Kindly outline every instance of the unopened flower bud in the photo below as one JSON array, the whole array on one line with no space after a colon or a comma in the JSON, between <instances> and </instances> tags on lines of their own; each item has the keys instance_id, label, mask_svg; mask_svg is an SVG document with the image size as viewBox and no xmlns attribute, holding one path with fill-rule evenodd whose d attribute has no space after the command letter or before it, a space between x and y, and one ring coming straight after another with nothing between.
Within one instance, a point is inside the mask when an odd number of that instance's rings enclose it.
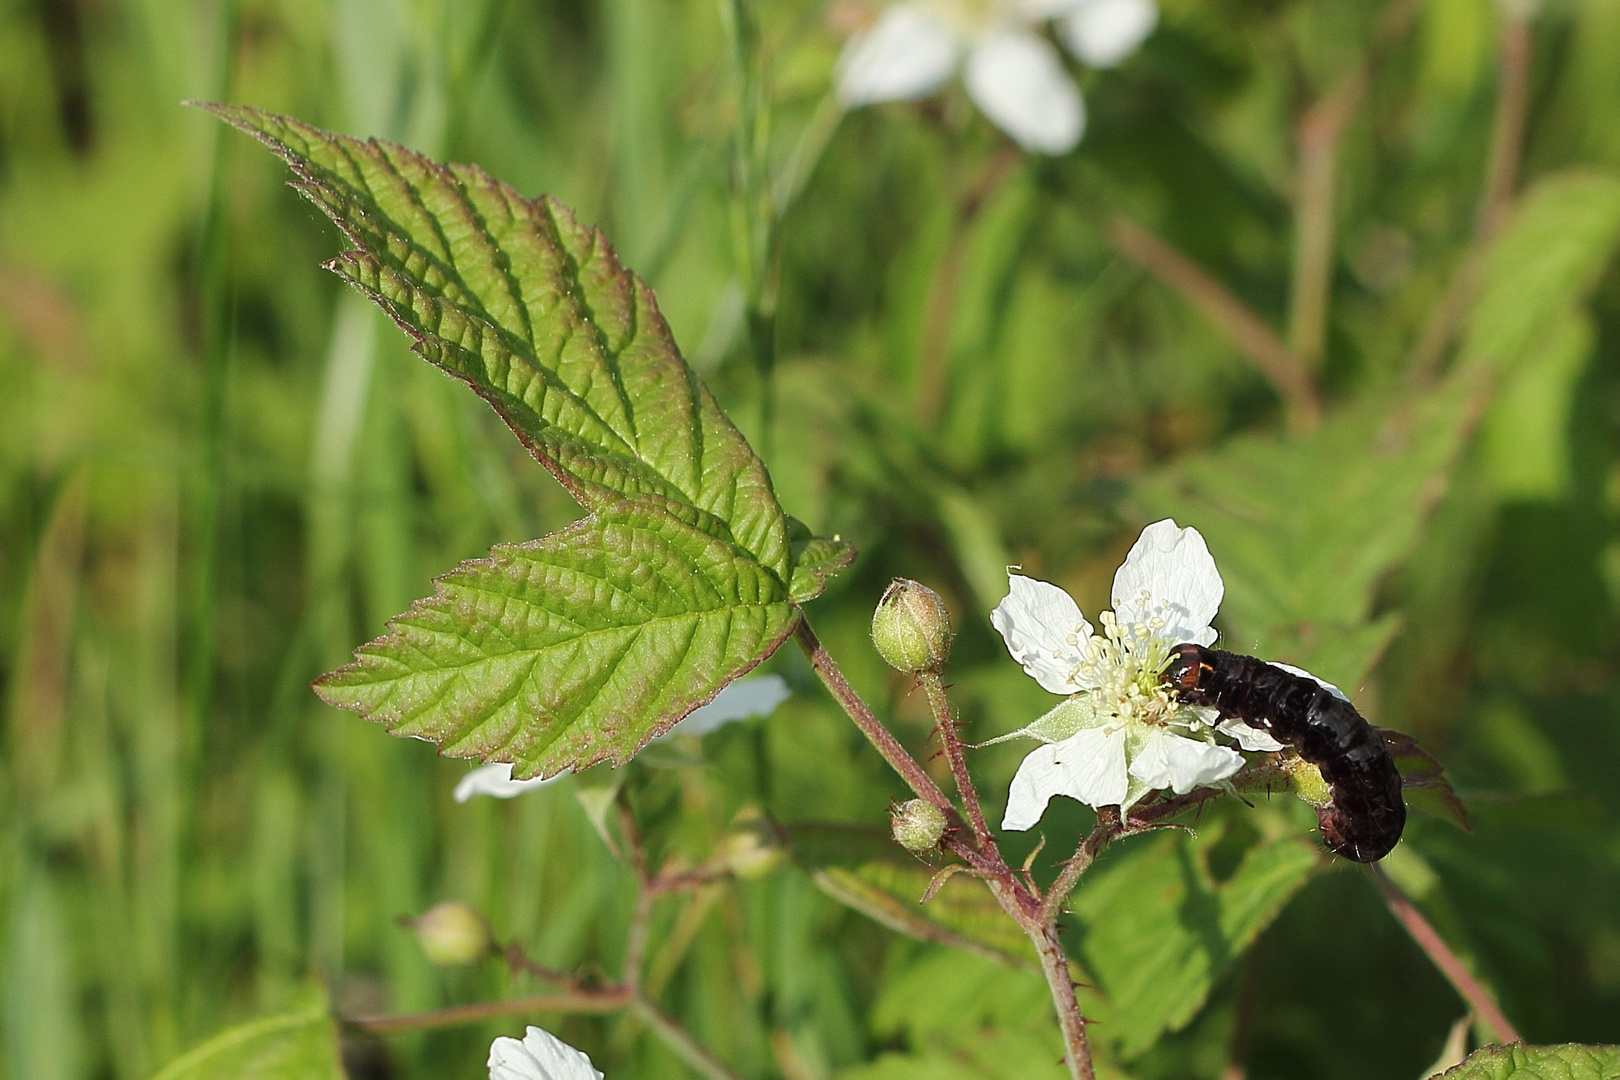
<instances>
[{"instance_id":1,"label":"unopened flower bud","mask_svg":"<svg viewBox=\"0 0 1620 1080\"><path fill-rule=\"evenodd\" d=\"M733 876L745 880L754 880L765 876L777 868L785 858L781 838L777 828L754 807L744 807L737 815L726 835L721 839L716 854Z\"/></svg>"},{"instance_id":2,"label":"unopened flower bud","mask_svg":"<svg viewBox=\"0 0 1620 1080\"><path fill-rule=\"evenodd\" d=\"M1288 774L1290 785L1298 797L1317 809L1330 805L1332 799L1331 789L1316 765L1299 757L1287 757L1282 764Z\"/></svg>"},{"instance_id":3,"label":"unopened flower bud","mask_svg":"<svg viewBox=\"0 0 1620 1080\"><path fill-rule=\"evenodd\" d=\"M472 963L489 954L493 946L491 931L483 916L471 906L459 901L443 901L407 923L414 932L427 959L437 966L460 966Z\"/></svg>"},{"instance_id":4,"label":"unopened flower bud","mask_svg":"<svg viewBox=\"0 0 1620 1080\"><path fill-rule=\"evenodd\" d=\"M874 614L872 632L875 647L886 662L898 670L909 673L936 672L942 669L949 655L952 638L948 609L937 593L915 581L896 578L886 590Z\"/></svg>"},{"instance_id":5,"label":"unopened flower bud","mask_svg":"<svg viewBox=\"0 0 1620 1080\"><path fill-rule=\"evenodd\" d=\"M945 813L939 807L920 799L912 799L895 807L890 814L893 839L906 850L918 853L932 850L937 847L947 825Z\"/></svg>"}]
</instances>

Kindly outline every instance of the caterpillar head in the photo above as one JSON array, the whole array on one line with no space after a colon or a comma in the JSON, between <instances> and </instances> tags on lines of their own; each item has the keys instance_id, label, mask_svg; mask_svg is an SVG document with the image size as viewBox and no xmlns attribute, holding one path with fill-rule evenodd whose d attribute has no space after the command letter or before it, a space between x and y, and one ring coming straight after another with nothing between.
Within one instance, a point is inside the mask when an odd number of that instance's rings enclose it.
<instances>
[{"instance_id":1,"label":"caterpillar head","mask_svg":"<svg viewBox=\"0 0 1620 1080\"><path fill-rule=\"evenodd\" d=\"M1171 688L1185 701L1196 702L1205 673L1214 671L1206 649L1195 644L1179 644L1171 651L1170 660L1160 674L1160 681Z\"/></svg>"}]
</instances>

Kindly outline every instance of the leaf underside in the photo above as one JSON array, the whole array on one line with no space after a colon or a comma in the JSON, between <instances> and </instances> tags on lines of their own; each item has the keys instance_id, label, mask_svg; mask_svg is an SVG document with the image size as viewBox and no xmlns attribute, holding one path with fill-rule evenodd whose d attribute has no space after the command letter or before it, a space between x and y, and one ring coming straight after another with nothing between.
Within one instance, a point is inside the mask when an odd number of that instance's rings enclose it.
<instances>
[{"instance_id":1,"label":"leaf underside","mask_svg":"<svg viewBox=\"0 0 1620 1080\"><path fill-rule=\"evenodd\" d=\"M315 686L323 700L383 722L394 734L433 740L447 756L512 762L518 779L606 761L621 763L773 651L795 627L799 614L777 577L720 534L724 529L701 512L650 495L604 506L572 527L528 543L497 546L488 559L469 561L437 580L435 594L389 622L387 634L358 650L355 662L320 679Z\"/></svg>"},{"instance_id":2,"label":"leaf underside","mask_svg":"<svg viewBox=\"0 0 1620 1080\"><path fill-rule=\"evenodd\" d=\"M242 106L211 104L204 107L274 150L294 170L294 186L326 213L354 245L327 266L371 298L410 335L423 358L466 382L490 403L534 455L588 510L627 496L650 493L698 507L726 523L739 546L786 583L791 573L786 521L764 466L682 358L648 285L621 265L600 231L583 225L550 195L530 200L473 165L441 164L399 145L332 134L286 117Z\"/></svg>"}]
</instances>

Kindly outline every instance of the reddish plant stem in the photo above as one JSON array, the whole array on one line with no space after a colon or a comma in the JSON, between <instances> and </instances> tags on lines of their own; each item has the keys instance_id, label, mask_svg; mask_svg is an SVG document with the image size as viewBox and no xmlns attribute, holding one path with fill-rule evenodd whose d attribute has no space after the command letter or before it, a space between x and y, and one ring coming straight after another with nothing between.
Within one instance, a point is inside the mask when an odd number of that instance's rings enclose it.
<instances>
[{"instance_id":1,"label":"reddish plant stem","mask_svg":"<svg viewBox=\"0 0 1620 1080\"><path fill-rule=\"evenodd\" d=\"M630 1005L633 995L621 986L504 1000L480 1002L407 1015L351 1018L343 1021L345 1026L380 1034L464 1025L501 1017L552 1012L601 1013L617 1011Z\"/></svg>"},{"instance_id":2,"label":"reddish plant stem","mask_svg":"<svg viewBox=\"0 0 1620 1080\"><path fill-rule=\"evenodd\" d=\"M515 940L500 950L500 954L510 970L515 973L521 972L539 980L572 989L581 989L579 980L568 974L545 966L533 960Z\"/></svg>"},{"instance_id":3,"label":"reddish plant stem","mask_svg":"<svg viewBox=\"0 0 1620 1080\"><path fill-rule=\"evenodd\" d=\"M1269 326L1205 270L1143 226L1122 215L1115 215L1108 229L1109 240L1121 254L1155 275L1193 304L1230 337L1274 387L1283 401L1291 430L1309 430L1319 422L1322 410L1319 394L1312 375Z\"/></svg>"},{"instance_id":4,"label":"reddish plant stem","mask_svg":"<svg viewBox=\"0 0 1620 1080\"><path fill-rule=\"evenodd\" d=\"M1048 983L1067 1050L1064 1061L1073 1080L1096 1080L1085 1028L1087 1022L1078 1005L1074 983L1069 971L1067 958L1055 927L1048 925L1043 927L1027 926L1026 930L1039 955L1043 972Z\"/></svg>"},{"instance_id":5,"label":"reddish plant stem","mask_svg":"<svg viewBox=\"0 0 1620 1080\"><path fill-rule=\"evenodd\" d=\"M1499 43L1499 79L1497 100L1476 232L1482 237L1494 237L1504 223L1517 183L1528 106L1531 41L1529 18L1512 4L1499 5L1502 19Z\"/></svg>"},{"instance_id":6,"label":"reddish plant stem","mask_svg":"<svg viewBox=\"0 0 1620 1080\"><path fill-rule=\"evenodd\" d=\"M1123 831L1117 807L1107 807L1098 811L1098 819L1093 829L1081 842L1043 898L1038 915L1039 922L1045 927L1053 925L1064 904L1074 889L1083 873L1089 868L1102 848Z\"/></svg>"},{"instance_id":7,"label":"reddish plant stem","mask_svg":"<svg viewBox=\"0 0 1620 1080\"><path fill-rule=\"evenodd\" d=\"M836 663L827 651L802 615L794 634L818 677L841 707L894 770L919 798L955 816L955 808L933 779L883 725L855 690L850 686Z\"/></svg>"},{"instance_id":8,"label":"reddish plant stem","mask_svg":"<svg viewBox=\"0 0 1620 1080\"><path fill-rule=\"evenodd\" d=\"M1494 1031L1498 1039L1505 1043L1522 1042L1522 1037L1502 1011L1487 988L1471 974L1419 909L1375 863L1367 868L1369 875L1397 920L1473 1010L1475 1015Z\"/></svg>"},{"instance_id":9,"label":"reddish plant stem","mask_svg":"<svg viewBox=\"0 0 1620 1080\"><path fill-rule=\"evenodd\" d=\"M979 797L968 770L950 702L941 678L937 673L925 672L919 675L939 730L944 749L957 789L966 809L968 820L975 833L976 845L997 872L1006 870L1001 854L987 826Z\"/></svg>"},{"instance_id":10,"label":"reddish plant stem","mask_svg":"<svg viewBox=\"0 0 1620 1080\"><path fill-rule=\"evenodd\" d=\"M738 1074L716 1058L677 1021L658 1008L644 996L637 994L629 1007L664 1043L673 1052L695 1071L711 1080L741 1080Z\"/></svg>"},{"instance_id":11,"label":"reddish plant stem","mask_svg":"<svg viewBox=\"0 0 1620 1080\"><path fill-rule=\"evenodd\" d=\"M968 807L976 843L970 844L948 838L942 846L968 863L987 885L1005 912L1026 932L1038 952L1065 1040L1066 1062L1073 1080L1095 1080L1085 1026L1063 949L1052 921L1042 922L1040 897L1023 884L1006 864L988 829L954 732L954 719L936 675L931 682L938 691L938 702L931 693L930 702L940 723L955 777ZM918 797L941 808L958 825L962 820L936 783L884 727L845 678L807 623L802 618L795 633L815 672L839 704Z\"/></svg>"}]
</instances>

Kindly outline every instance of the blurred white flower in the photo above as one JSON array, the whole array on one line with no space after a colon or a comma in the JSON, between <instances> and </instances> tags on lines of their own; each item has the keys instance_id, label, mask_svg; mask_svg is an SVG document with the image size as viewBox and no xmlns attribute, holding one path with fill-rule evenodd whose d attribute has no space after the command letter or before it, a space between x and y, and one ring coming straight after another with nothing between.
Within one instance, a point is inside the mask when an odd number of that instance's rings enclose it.
<instances>
[{"instance_id":1,"label":"blurred white flower","mask_svg":"<svg viewBox=\"0 0 1620 1080\"><path fill-rule=\"evenodd\" d=\"M594 1068L588 1056L563 1042L541 1028L529 1026L522 1040L501 1036L493 1040L487 1062L490 1080L604 1080L603 1074Z\"/></svg>"},{"instance_id":2,"label":"blurred white flower","mask_svg":"<svg viewBox=\"0 0 1620 1080\"><path fill-rule=\"evenodd\" d=\"M740 679L726 686L707 704L696 709L667 732L653 741L667 740L678 735L703 736L731 722L757 716L767 716L791 695L786 682L777 674ZM498 762L480 766L469 771L458 783L454 791L454 798L459 804L479 795L509 798L548 784L567 774L567 770L550 777L513 780L511 763Z\"/></svg>"},{"instance_id":3,"label":"blurred white flower","mask_svg":"<svg viewBox=\"0 0 1620 1080\"><path fill-rule=\"evenodd\" d=\"M1029 152L1065 154L1078 143L1085 124L1085 106L1056 49L1036 31L1040 24L1056 18L1059 36L1079 60L1096 67L1111 67L1136 50L1158 22L1154 0L904 0L884 8L872 26L848 40L839 61L838 92L846 107L922 98L936 91L961 65L966 91L987 117Z\"/></svg>"},{"instance_id":4,"label":"blurred white flower","mask_svg":"<svg viewBox=\"0 0 1620 1080\"><path fill-rule=\"evenodd\" d=\"M1240 753L1214 741L1217 731L1237 740L1245 750L1276 750L1281 746L1265 732L1233 720L1218 723L1218 710L1181 703L1159 679L1175 644L1211 645L1217 635L1210 625L1225 589L1201 534L1167 519L1146 527L1115 576L1112 592L1114 608L1098 617L1104 632L1096 634L1071 597L1059 587L1009 572L1009 594L990 615L1014 659L1049 692L1071 696L1021 732L1046 744L1027 755L1012 782L1003 828L1024 831L1038 822L1053 795L1064 795L1094 807L1117 806L1124 812L1152 790L1168 789L1180 794L1227 779L1244 764Z\"/></svg>"}]
</instances>

